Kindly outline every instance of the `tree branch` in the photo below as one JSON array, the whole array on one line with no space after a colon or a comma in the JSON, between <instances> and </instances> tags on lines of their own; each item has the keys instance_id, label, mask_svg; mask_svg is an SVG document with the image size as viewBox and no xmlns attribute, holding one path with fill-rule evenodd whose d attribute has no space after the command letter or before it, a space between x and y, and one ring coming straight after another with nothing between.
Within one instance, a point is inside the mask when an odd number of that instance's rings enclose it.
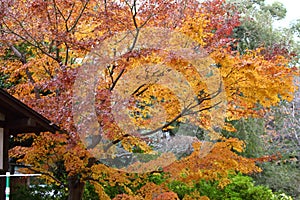
<instances>
[{"instance_id":1,"label":"tree branch","mask_svg":"<svg viewBox=\"0 0 300 200\"><path fill-rule=\"evenodd\" d=\"M49 53L39 46L39 44L35 44L29 40L26 38L15 32L8 27L6 23L5 25L6 27L9 31L9 32L23 40L25 42L26 42L32 46L36 48L46 55L59 63L61 62L58 60L53 56ZM36 43L38 42L34 40L35 43Z\"/></svg>"},{"instance_id":2,"label":"tree branch","mask_svg":"<svg viewBox=\"0 0 300 200\"><path fill-rule=\"evenodd\" d=\"M27 67L26 66L25 72L27 76L27 77L29 80L34 86L34 90L35 96L37 99L40 99L40 96L38 88L33 84L35 84L35 82L32 76L32 75ZM8 44L11 49L14 53L21 61L24 66L27 62L25 55L22 53L15 47L11 44Z\"/></svg>"},{"instance_id":3,"label":"tree branch","mask_svg":"<svg viewBox=\"0 0 300 200\"><path fill-rule=\"evenodd\" d=\"M121 77L125 71L125 69L122 69L120 73L118 75L114 82L113 81L112 85L109 90L112 91L116 85L118 81Z\"/></svg>"},{"instance_id":4,"label":"tree branch","mask_svg":"<svg viewBox=\"0 0 300 200\"><path fill-rule=\"evenodd\" d=\"M67 32L70 32L75 28L83 14L90 0L86 0L86 1L83 6L83 7L80 12L75 21L71 27Z\"/></svg>"},{"instance_id":5,"label":"tree branch","mask_svg":"<svg viewBox=\"0 0 300 200\"><path fill-rule=\"evenodd\" d=\"M38 173L49 177L55 181L61 185L59 186L63 186L66 187L66 185L58 179L52 175L46 172L42 172L38 170L36 170L32 168L29 166L23 166L25 167L34 172L34 173Z\"/></svg>"}]
</instances>

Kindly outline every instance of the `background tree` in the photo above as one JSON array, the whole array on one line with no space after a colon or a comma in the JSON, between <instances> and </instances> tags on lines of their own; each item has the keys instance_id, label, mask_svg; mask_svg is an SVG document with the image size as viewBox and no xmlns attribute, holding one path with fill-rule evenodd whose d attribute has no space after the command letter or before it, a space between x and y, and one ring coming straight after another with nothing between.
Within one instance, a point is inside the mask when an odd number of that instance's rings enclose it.
<instances>
[{"instance_id":1,"label":"background tree","mask_svg":"<svg viewBox=\"0 0 300 200\"><path fill-rule=\"evenodd\" d=\"M277 106L271 108L264 117L266 119L244 119L234 122L234 125L237 130L236 136L246 142L247 146L245 152L247 157L255 157L260 156L265 152L269 152L269 154L280 153L282 156L281 161L264 164L262 173L255 177L255 181L262 184L266 184L274 190L282 190L297 198L299 194L299 188L292 182L297 180L295 176L297 169L296 165L299 156L299 149L298 145L299 141L296 131L298 126L297 120L297 109L293 109L299 100L297 92L293 97L293 101L289 103L284 101ZM244 17L241 20L241 26L237 28L234 34L237 38L240 38L238 47L240 52L244 52L247 49L262 46L266 47L268 58L270 53L273 55L278 54L288 57L293 57L288 65L299 63L299 43L297 34L297 23L291 24L289 28L274 28L272 22L284 17L284 8L277 3L272 5L268 5L263 1L256 2L250 1L233 1L239 4ZM298 84L299 72L293 83ZM232 136L233 132L227 135Z\"/></svg>"},{"instance_id":2,"label":"background tree","mask_svg":"<svg viewBox=\"0 0 300 200\"><path fill-rule=\"evenodd\" d=\"M286 14L286 10L281 2L275 2L272 4L266 4L265 0L259 1L247 1L234 0L229 2L236 4L238 9L241 14L241 25L234 30L233 37L238 39L238 44L236 48L242 53L248 49L253 49L261 47L264 47L266 52L266 56L271 56L278 55L289 56L292 54L295 59L299 51L299 45L293 38L292 29L285 28L285 29L273 28L273 22L280 20L284 18Z\"/></svg>"}]
</instances>

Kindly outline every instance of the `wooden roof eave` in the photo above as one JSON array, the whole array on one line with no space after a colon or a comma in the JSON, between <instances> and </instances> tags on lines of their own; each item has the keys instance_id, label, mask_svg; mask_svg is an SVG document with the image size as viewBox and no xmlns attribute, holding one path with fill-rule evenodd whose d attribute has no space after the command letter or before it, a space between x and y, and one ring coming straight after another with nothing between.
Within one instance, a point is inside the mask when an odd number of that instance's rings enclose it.
<instances>
[{"instance_id":1,"label":"wooden roof eave","mask_svg":"<svg viewBox=\"0 0 300 200\"><path fill-rule=\"evenodd\" d=\"M10 133L13 134L33 132L47 132L45 131L54 132L62 130L56 125L49 120L26 105L8 93L4 90L0 88L0 111L4 112L3 114L7 115L11 119L7 119L0 121L0 126L5 127L11 130Z\"/></svg>"}]
</instances>

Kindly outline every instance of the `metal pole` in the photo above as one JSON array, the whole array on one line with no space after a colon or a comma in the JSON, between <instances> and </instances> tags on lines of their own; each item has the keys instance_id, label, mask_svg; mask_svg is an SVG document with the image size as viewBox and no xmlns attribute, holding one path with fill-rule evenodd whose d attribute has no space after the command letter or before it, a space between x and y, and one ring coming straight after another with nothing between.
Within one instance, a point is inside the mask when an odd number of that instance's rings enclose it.
<instances>
[{"instance_id":1,"label":"metal pole","mask_svg":"<svg viewBox=\"0 0 300 200\"><path fill-rule=\"evenodd\" d=\"M5 200L9 200L10 192L10 177L13 176L17 176L15 177L20 176L18 177L23 176L27 177L30 176L41 176L41 174L15 174L11 175L10 172L6 172L6 175L0 175L0 177L6 177L6 181L5 196Z\"/></svg>"},{"instance_id":2,"label":"metal pole","mask_svg":"<svg viewBox=\"0 0 300 200\"><path fill-rule=\"evenodd\" d=\"M6 172L6 184L5 195L5 197L6 195L5 200L9 200L10 190L10 172Z\"/></svg>"}]
</instances>

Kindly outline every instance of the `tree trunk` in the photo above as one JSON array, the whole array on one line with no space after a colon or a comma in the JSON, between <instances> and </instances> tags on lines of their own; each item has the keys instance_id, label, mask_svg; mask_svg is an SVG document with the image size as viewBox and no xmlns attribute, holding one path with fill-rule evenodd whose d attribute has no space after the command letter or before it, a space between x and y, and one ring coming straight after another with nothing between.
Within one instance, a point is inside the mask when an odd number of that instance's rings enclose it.
<instances>
[{"instance_id":1,"label":"tree trunk","mask_svg":"<svg viewBox=\"0 0 300 200\"><path fill-rule=\"evenodd\" d=\"M81 180L77 177L76 177L73 176L68 178L68 200L81 200L83 196L83 194L85 183L80 181Z\"/></svg>"}]
</instances>

